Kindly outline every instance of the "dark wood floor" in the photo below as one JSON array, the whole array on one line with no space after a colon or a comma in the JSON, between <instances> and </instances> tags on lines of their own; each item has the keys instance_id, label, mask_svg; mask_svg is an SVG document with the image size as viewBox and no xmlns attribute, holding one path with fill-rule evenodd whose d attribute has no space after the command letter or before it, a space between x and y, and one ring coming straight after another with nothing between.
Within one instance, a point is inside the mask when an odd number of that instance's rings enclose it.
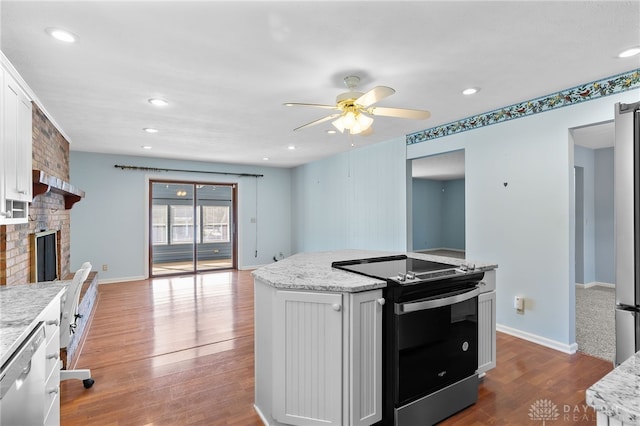
<instances>
[{"instance_id":1,"label":"dark wood floor","mask_svg":"<svg viewBox=\"0 0 640 426\"><path fill-rule=\"evenodd\" d=\"M254 386L253 349L253 281L249 271L225 271L191 277L169 278L101 285L96 310L75 368L91 368L96 383L91 389L84 389L81 382L73 380L61 383L61 422L63 426L82 425L261 425L260 420L253 410ZM582 354L568 355L498 332L497 368L488 372L480 387L479 402L445 421L443 425L542 425L529 417L531 407L545 400L555 405L558 417L552 424L582 425L595 423L593 411L585 406L584 395L587 388L612 369L611 363Z\"/></svg>"}]
</instances>

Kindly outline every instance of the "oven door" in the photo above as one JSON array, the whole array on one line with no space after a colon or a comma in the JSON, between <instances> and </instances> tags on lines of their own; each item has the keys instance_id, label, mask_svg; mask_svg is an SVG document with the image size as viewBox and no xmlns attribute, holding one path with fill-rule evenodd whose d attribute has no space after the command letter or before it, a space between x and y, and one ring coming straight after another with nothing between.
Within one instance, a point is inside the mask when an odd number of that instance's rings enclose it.
<instances>
[{"instance_id":1,"label":"oven door","mask_svg":"<svg viewBox=\"0 0 640 426\"><path fill-rule=\"evenodd\" d=\"M475 374L478 366L477 332L478 288L460 290L436 296L394 304L394 322L397 352L395 357L396 378L395 406L399 407L463 379Z\"/></svg>"}]
</instances>

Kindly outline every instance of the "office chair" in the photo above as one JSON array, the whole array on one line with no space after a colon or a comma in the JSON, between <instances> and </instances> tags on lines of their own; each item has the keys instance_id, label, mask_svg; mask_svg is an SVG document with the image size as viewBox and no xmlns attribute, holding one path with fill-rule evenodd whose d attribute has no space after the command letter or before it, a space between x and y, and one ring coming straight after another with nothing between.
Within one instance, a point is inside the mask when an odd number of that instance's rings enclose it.
<instances>
[{"instance_id":1,"label":"office chair","mask_svg":"<svg viewBox=\"0 0 640 426\"><path fill-rule=\"evenodd\" d=\"M85 262L76 272L63 297L61 304L60 343L60 349L67 348L71 335L75 332L76 322L79 317L78 310L79 299L82 286L91 271L92 266L89 262ZM73 379L82 380L85 388L90 388L94 383L89 369L84 369L72 370L62 369L60 372L60 381L64 380Z\"/></svg>"}]
</instances>

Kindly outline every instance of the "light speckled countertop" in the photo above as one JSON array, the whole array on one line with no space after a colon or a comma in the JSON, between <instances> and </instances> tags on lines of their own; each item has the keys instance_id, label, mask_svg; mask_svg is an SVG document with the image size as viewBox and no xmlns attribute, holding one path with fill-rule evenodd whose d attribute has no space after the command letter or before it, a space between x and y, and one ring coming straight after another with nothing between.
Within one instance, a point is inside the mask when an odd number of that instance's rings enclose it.
<instances>
[{"instance_id":1,"label":"light speckled countertop","mask_svg":"<svg viewBox=\"0 0 640 426\"><path fill-rule=\"evenodd\" d=\"M412 257L458 265L465 264L474 264L477 271L485 271L497 268L497 264L481 263L454 258L417 253L388 252L361 250L341 250L334 251L303 253L296 254L279 261L257 269L253 273L254 277L276 288L324 291L347 292L357 292L386 287L385 281L331 268L331 262L339 261L405 254Z\"/></svg>"},{"instance_id":2,"label":"light speckled countertop","mask_svg":"<svg viewBox=\"0 0 640 426\"><path fill-rule=\"evenodd\" d=\"M589 388L586 392L586 401L589 406L611 418L618 420L626 425L640 425L640 351L620 365Z\"/></svg>"},{"instance_id":3,"label":"light speckled countertop","mask_svg":"<svg viewBox=\"0 0 640 426\"><path fill-rule=\"evenodd\" d=\"M42 312L59 293L63 292L70 281L58 281L44 283L4 286L0 286L0 366L5 363L22 342L37 325L36 320Z\"/></svg>"}]
</instances>

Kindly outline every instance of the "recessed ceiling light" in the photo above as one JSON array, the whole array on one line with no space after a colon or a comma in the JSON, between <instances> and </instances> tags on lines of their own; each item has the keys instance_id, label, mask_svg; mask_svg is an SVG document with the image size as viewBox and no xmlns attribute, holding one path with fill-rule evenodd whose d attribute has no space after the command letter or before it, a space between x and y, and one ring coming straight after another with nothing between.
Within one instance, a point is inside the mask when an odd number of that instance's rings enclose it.
<instances>
[{"instance_id":1,"label":"recessed ceiling light","mask_svg":"<svg viewBox=\"0 0 640 426\"><path fill-rule=\"evenodd\" d=\"M77 41L78 37L74 34L68 31L59 28L49 27L45 31L52 37L60 41L68 43L73 43Z\"/></svg>"},{"instance_id":2,"label":"recessed ceiling light","mask_svg":"<svg viewBox=\"0 0 640 426\"><path fill-rule=\"evenodd\" d=\"M290 150L294 150L297 148L293 145L289 145L288 148Z\"/></svg>"},{"instance_id":3,"label":"recessed ceiling light","mask_svg":"<svg viewBox=\"0 0 640 426\"><path fill-rule=\"evenodd\" d=\"M268 161L269 159L269 157L263 157L263 161Z\"/></svg>"},{"instance_id":4,"label":"recessed ceiling light","mask_svg":"<svg viewBox=\"0 0 640 426\"><path fill-rule=\"evenodd\" d=\"M168 105L168 101L164 100L166 99L156 98L151 98L147 101L150 103L155 106L164 106Z\"/></svg>"},{"instance_id":5,"label":"recessed ceiling light","mask_svg":"<svg viewBox=\"0 0 640 426\"><path fill-rule=\"evenodd\" d=\"M328 134L336 134L337 131L333 129L330 129L326 131Z\"/></svg>"},{"instance_id":6,"label":"recessed ceiling light","mask_svg":"<svg viewBox=\"0 0 640 426\"><path fill-rule=\"evenodd\" d=\"M636 46L625 50L621 52L618 54L618 58L626 58L634 56L640 54L640 46Z\"/></svg>"},{"instance_id":7,"label":"recessed ceiling light","mask_svg":"<svg viewBox=\"0 0 640 426\"><path fill-rule=\"evenodd\" d=\"M144 131L148 133L157 133L158 131L158 129L152 128L143 128Z\"/></svg>"},{"instance_id":8,"label":"recessed ceiling light","mask_svg":"<svg viewBox=\"0 0 640 426\"><path fill-rule=\"evenodd\" d=\"M466 95L471 95L476 93L480 90L477 88L475 88L471 87L473 88L468 88L462 91L463 94Z\"/></svg>"},{"instance_id":9,"label":"recessed ceiling light","mask_svg":"<svg viewBox=\"0 0 640 426\"><path fill-rule=\"evenodd\" d=\"M141 146L142 149L148 150L152 149L152 146L146 145Z\"/></svg>"}]
</instances>

